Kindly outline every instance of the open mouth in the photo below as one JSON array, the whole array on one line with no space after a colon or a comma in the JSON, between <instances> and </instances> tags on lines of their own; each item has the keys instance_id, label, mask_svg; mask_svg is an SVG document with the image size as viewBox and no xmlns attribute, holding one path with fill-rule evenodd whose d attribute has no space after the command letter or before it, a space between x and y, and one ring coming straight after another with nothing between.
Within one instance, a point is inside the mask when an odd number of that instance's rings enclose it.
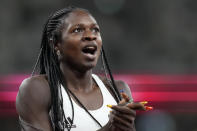
<instances>
[{"instance_id":1,"label":"open mouth","mask_svg":"<svg viewBox=\"0 0 197 131\"><path fill-rule=\"evenodd\" d=\"M82 50L83 53L88 54L94 55L97 49L97 47L95 46L85 46Z\"/></svg>"}]
</instances>

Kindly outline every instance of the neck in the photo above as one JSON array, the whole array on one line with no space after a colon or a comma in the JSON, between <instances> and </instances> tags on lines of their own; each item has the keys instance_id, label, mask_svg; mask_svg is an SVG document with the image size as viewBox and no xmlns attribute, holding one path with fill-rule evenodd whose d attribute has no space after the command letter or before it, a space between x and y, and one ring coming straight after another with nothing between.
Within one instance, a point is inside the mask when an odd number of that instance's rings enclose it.
<instances>
[{"instance_id":1,"label":"neck","mask_svg":"<svg viewBox=\"0 0 197 131\"><path fill-rule=\"evenodd\" d=\"M78 92L88 92L92 90L93 89L92 87L93 83L92 76L92 70L85 71L81 72L70 67L66 65L62 64L60 64L60 68L63 74L64 78L64 79L66 83L67 89L68 87L71 91Z\"/></svg>"}]
</instances>

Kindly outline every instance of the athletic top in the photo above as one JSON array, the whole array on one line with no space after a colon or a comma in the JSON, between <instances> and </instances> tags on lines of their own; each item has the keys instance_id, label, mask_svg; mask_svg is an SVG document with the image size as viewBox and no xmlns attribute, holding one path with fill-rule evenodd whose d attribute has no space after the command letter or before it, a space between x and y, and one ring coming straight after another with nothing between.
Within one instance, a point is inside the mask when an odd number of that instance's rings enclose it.
<instances>
[{"instance_id":1,"label":"athletic top","mask_svg":"<svg viewBox=\"0 0 197 131\"><path fill-rule=\"evenodd\" d=\"M103 102L102 106L98 109L94 110L88 110L96 119L102 126L106 125L109 120L109 118L108 116L111 109L106 106L107 104L116 105L117 103L104 84L97 75L93 74L92 75L93 79L94 79L101 91L103 98ZM77 104L76 104L74 100L72 100L74 109L74 118L73 125L71 129L71 131L87 131L85 130L91 131L95 131L99 129L100 129L100 127L91 117L84 109ZM64 86L61 86L63 102L63 109L68 121L72 118L72 110L71 103L69 99L68 95L63 87ZM67 131L67 129L64 130Z\"/></svg>"}]
</instances>

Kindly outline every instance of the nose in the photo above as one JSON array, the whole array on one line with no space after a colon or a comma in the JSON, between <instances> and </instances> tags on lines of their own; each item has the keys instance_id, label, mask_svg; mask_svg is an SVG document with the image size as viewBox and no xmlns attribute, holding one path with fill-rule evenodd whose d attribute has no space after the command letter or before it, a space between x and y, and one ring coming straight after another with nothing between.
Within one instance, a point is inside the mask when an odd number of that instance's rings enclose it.
<instances>
[{"instance_id":1,"label":"nose","mask_svg":"<svg viewBox=\"0 0 197 131\"><path fill-rule=\"evenodd\" d=\"M86 36L81 39L84 41L91 41L96 40L96 37Z\"/></svg>"},{"instance_id":2,"label":"nose","mask_svg":"<svg viewBox=\"0 0 197 131\"><path fill-rule=\"evenodd\" d=\"M94 33L93 33L90 31L86 31L83 36L82 39L82 41L93 41L97 39L97 38Z\"/></svg>"}]
</instances>

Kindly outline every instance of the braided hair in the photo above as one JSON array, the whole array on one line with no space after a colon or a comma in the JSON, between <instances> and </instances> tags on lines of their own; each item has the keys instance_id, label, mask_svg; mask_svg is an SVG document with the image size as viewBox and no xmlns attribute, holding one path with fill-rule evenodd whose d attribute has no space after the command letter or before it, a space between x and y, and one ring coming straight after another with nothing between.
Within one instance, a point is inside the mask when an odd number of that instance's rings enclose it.
<instances>
[{"instance_id":1,"label":"braided hair","mask_svg":"<svg viewBox=\"0 0 197 131\"><path fill-rule=\"evenodd\" d=\"M74 110L72 101L70 95L72 95L77 101L92 118L101 126L98 121L94 118L72 92L66 87L66 82L65 84L64 77L60 69L58 58L55 52L54 46L59 42L61 42L62 28L63 30L64 21L68 15L70 13L76 10L81 10L85 11L89 13L87 10L80 8L72 7L68 7L57 11L50 15L45 25L44 26L41 43L40 50L36 63L33 70L32 75L34 75L34 73L38 65L39 73L40 74L44 74L48 77L48 81L50 89L51 95L51 106L50 115L52 124L54 131L63 131L66 127L68 131L69 130L71 129L74 118ZM103 66L105 70L106 76L107 77L109 73L110 79L107 78L109 83L111 86L110 90L113 92L116 101L119 102L121 98L116 86L111 72L106 57L103 46L101 50L101 51ZM70 103L71 101L72 111L72 120L68 120L71 125L69 125L63 110L63 102L61 90L61 85L63 85L69 97Z\"/></svg>"}]
</instances>

